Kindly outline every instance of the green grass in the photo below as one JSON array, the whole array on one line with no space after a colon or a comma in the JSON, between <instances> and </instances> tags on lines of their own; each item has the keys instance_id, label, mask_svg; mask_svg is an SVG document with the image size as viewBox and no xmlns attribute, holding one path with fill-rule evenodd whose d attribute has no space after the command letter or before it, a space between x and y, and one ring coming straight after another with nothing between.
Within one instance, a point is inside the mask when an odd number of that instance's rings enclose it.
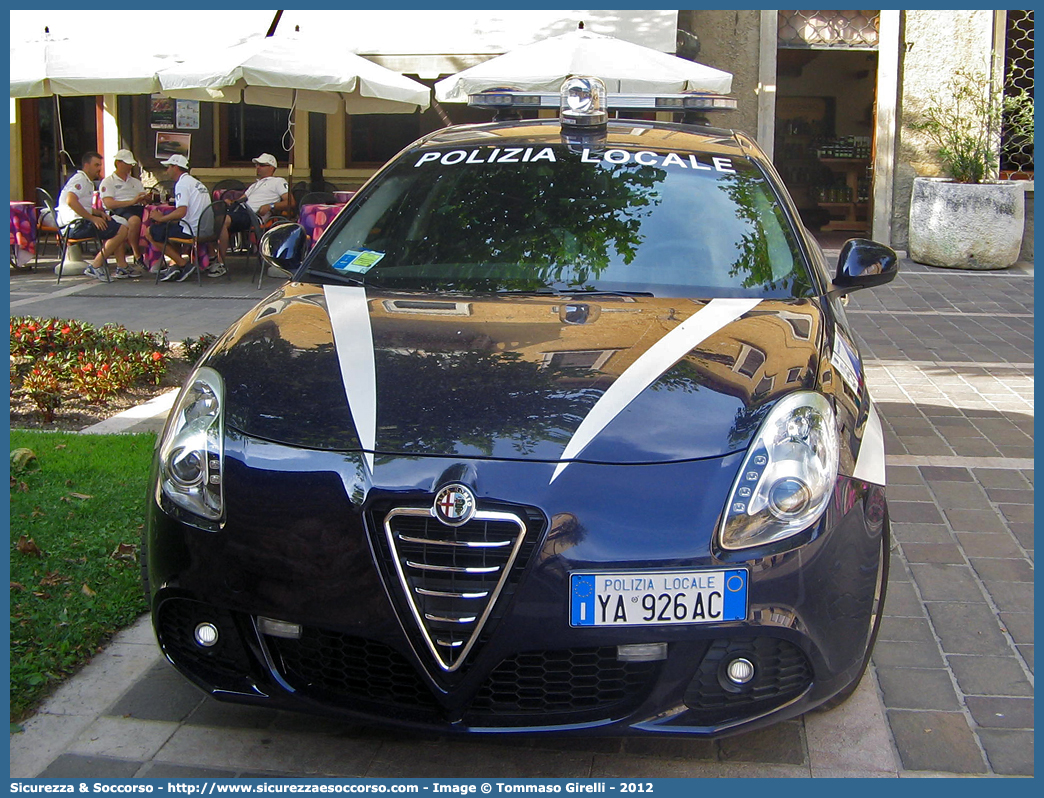
<instances>
[{"instance_id":1,"label":"green grass","mask_svg":"<svg viewBox=\"0 0 1044 798\"><path fill-rule=\"evenodd\" d=\"M11 720L21 719L64 679L89 660L114 633L130 623L146 609L141 589L138 552L143 524L149 468L156 435L84 435L70 433L11 430L11 452L24 447L36 455L23 467L11 459Z\"/></svg>"}]
</instances>

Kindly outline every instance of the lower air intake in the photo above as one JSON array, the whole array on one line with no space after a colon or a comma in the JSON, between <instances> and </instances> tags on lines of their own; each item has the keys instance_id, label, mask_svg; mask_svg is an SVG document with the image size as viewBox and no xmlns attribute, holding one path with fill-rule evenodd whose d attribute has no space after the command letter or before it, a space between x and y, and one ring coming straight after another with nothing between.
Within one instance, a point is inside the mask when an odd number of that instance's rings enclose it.
<instances>
[{"instance_id":1,"label":"lower air intake","mask_svg":"<svg viewBox=\"0 0 1044 798\"><path fill-rule=\"evenodd\" d=\"M212 687L237 691L250 689L249 675L258 670L244 646L241 627L231 612L196 600L169 598L158 606L156 627L159 640L164 650L173 661L204 680ZM204 647L195 642L194 631L200 623L211 623L218 629L218 638L214 646Z\"/></svg>"},{"instance_id":2,"label":"lower air intake","mask_svg":"<svg viewBox=\"0 0 1044 798\"><path fill-rule=\"evenodd\" d=\"M684 696L684 702L695 714L701 725L715 726L777 708L804 693L812 683L812 670L807 658L798 647L782 639L768 637L717 639L710 647ZM727 663L738 657L743 657L755 665L754 677L744 685L731 684L726 675Z\"/></svg>"},{"instance_id":3,"label":"lower air intake","mask_svg":"<svg viewBox=\"0 0 1044 798\"><path fill-rule=\"evenodd\" d=\"M298 691L321 700L364 701L374 704L428 710L438 708L433 695L411 663L400 653L384 643L320 629L306 628L299 640L266 637L267 644L275 656L277 666L288 683Z\"/></svg>"},{"instance_id":4,"label":"lower air intake","mask_svg":"<svg viewBox=\"0 0 1044 798\"><path fill-rule=\"evenodd\" d=\"M659 670L660 662L619 662L615 647L522 653L505 660L496 667L478 692L469 709L469 718L478 715L524 715L585 712L592 710L605 710L637 705L645 696Z\"/></svg>"}]
</instances>

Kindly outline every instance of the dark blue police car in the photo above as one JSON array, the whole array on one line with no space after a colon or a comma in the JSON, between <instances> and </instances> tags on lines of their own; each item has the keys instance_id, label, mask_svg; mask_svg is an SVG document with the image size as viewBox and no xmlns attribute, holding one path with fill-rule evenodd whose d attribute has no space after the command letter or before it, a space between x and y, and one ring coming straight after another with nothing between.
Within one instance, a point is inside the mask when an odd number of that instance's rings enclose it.
<instances>
[{"instance_id":1,"label":"dark blue police car","mask_svg":"<svg viewBox=\"0 0 1044 798\"><path fill-rule=\"evenodd\" d=\"M297 225L274 228L261 243L265 258L294 276L224 333L189 377L157 446L146 536L146 585L159 645L182 674L219 699L420 728L466 732L722 733L766 724L842 700L856 688L869 660L884 598L889 546L882 430L841 300L846 293L892 280L898 264L892 250L866 240L849 241L830 271L769 162L750 139L738 133L677 124L608 120L579 86L561 118L454 127L429 135L403 151L361 190L308 253Z\"/></svg>"}]
</instances>

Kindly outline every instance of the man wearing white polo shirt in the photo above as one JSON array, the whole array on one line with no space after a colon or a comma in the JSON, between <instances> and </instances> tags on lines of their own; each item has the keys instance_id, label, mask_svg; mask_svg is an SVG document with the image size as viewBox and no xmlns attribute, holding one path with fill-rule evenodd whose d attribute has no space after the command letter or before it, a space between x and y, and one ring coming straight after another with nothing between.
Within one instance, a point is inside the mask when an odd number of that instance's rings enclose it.
<instances>
[{"instance_id":1,"label":"man wearing white polo shirt","mask_svg":"<svg viewBox=\"0 0 1044 798\"><path fill-rule=\"evenodd\" d=\"M133 255L133 262L129 269L131 277L139 277L146 268L142 257L140 241L140 231L145 203L149 196L141 181L132 174L132 168L138 163L129 149L119 149L114 156L114 172L103 179L99 187L99 192L103 206L116 221L124 220L127 230L127 239Z\"/></svg>"},{"instance_id":2,"label":"man wearing white polo shirt","mask_svg":"<svg viewBox=\"0 0 1044 798\"><path fill-rule=\"evenodd\" d=\"M146 234L147 240L156 245L165 244L163 251L173 262L173 266L163 269L159 278L163 281L173 280L184 281L195 273L197 265L182 254L179 248L170 242L169 238L192 238L198 228L200 217L209 204L209 192L205 185L189 174L188 160L182 154L174 154L160 164L167 167L166 178L175 180L174 192L176 208L168 214L159 213L152 215ZM214 265L205 272L208 276L222 276L225 272L220 263Z\"/></svg>"},{"instance_id":3,"label":"man wearing white polo shirt","mask_svg":"<svg viewBox=\"0 0 1044 798\"><path fill-rule=\"evenodd\" d=\"M81 169L72 175L60 192L56 213L58 226L68 229L68 237L72 239L85 239L96 233L105 243L83 274L108 282L109 278L103 268L104 258L114 254L118 265L116 277L128 277L123 245L127 234L126 227L115 222L103 211L93 209L94 182L101 177L103 165L102 157L98 152L91 151L84 154L81 161Z\"/></svg>"},{"instance_id":4,"label":"man wearing white polo shirt","mask_svg":"<svg viewBox=\"0 0 1044 798\"><path fill-rule=\"evenodd\" d=\"M279 163L273 154L264 153L251 160L255 165L257 180L249 187L241 198L230 205L229 213L225 217L224 227L219 238L219 251L223 262L231 233L244 232L251 229L251 217L247 207L264 222L273 214L283 213L290 208L289 189L286 179L274 175Z\"/></svg>"}]
</instances>

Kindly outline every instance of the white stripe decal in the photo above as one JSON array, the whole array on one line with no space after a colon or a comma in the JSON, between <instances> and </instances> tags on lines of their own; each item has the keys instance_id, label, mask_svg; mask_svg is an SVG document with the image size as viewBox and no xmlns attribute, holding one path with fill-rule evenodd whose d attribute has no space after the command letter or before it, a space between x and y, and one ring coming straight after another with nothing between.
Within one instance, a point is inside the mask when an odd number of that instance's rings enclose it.
<instances>
[{"instance_id":1,"label":"white stripe decal","mask_svg":"<svg viewBox=\"0 0 1044 798\"><path fill-rule=\"evenodd\" d=\"M324 286L326 302L346 396L369 471L373 474L376 427L376 392L374 348L365 288L353 286Z\"/></svg>"},{"instance_id":2,"label":"white stripe decal","mask_svg":"<svg viewBox=\"0 0 1044 798\"><path fill-rule=\"evenodd\" d=\"M853 478L882 486L886 485L885 453L882 426L875 406L871 405L868 419L866 423L860 446L859 452L853 473Z\"/></svg>"},{"instance_id":3,"label":"white stripe decal","mask_svg":"<svg viewBox=\"0 0 1044 798\"><path fill-rule=\"evenodd\" d=\"M603 394L579 426L568 443L550 481L553 482L577 455L620 413L641 393L677 362L703 341L756 306L760 299L714 299L663 337L638 358Z\"/></svg>"}]
</instances>

